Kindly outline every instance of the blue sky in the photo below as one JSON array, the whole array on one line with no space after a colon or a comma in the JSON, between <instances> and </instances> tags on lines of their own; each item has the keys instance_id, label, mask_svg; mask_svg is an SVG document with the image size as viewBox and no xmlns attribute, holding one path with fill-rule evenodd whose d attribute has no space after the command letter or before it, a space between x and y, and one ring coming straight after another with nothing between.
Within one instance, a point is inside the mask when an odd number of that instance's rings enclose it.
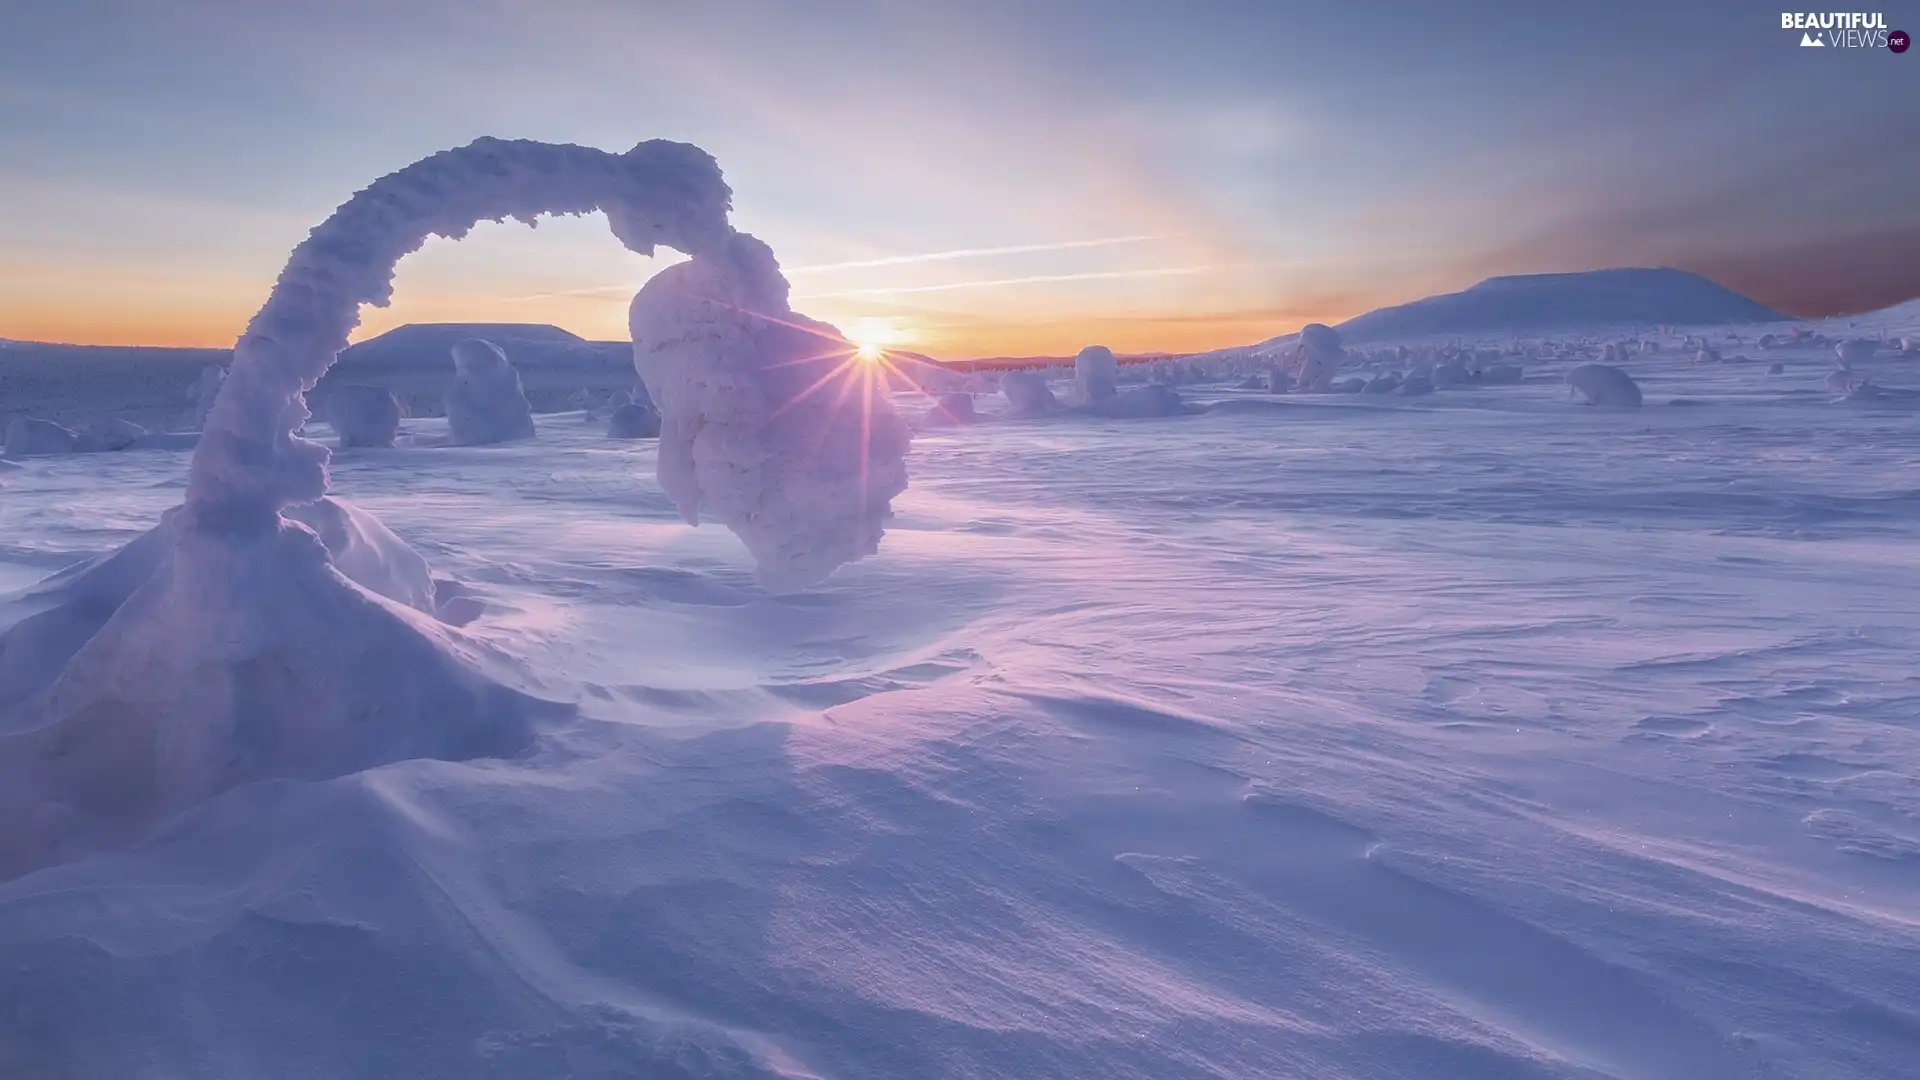
<instances>
[{"instance_id":1,"label":"blue sky","mask_svg":"<svg viewBox=\"0 0 1920 1080\"><path fill-rule=\"evenodd\" d=\"M151 343L230 343L303 233L366 181L433 151L487 134L622 147L656 136L696 142L718 157L736 193L736 222L770 242L793 277L797 308L834 321L877 320L934 355L1070 352L1093 340L1131 351L1240 343L1505 273L1669 264L1702 271L1770 303L1812 314L1877 306L1920 294L1920 52L1800 48L1773 8L1734 3L1531 4L1060 2L469 0L272 4L234 0L11 0L0 37L0 176L15 211L0 219L0 336ZM552 321L595 337L622 337L626 298L658 265L620 249L597 220L484 228L463 243L435 243L402 266L394 308L366 314L368 331L422 319ZM1920 27L1919 8L1886 12L1889 26Z\"/></svg>"}]
</instances>

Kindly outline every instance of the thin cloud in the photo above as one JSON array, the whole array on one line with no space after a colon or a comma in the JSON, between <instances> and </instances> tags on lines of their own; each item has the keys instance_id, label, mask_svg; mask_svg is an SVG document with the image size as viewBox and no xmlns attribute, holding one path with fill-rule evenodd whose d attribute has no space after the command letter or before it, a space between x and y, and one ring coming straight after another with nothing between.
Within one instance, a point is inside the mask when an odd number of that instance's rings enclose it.
<instances>
[{"instance_id":1,"label":"thin cloud","mask_svg":"<svg viewBox=\"0 0 1920 1080\"><path fill-rule=\"evenodd\" d=\"M1167 239L1158 235L1135 235L1049 243L1001 246L997 247L958 249L947 251L880 257L871 259L783 268L788 276L803 274L904 265L964 259L1129 245Z\"/></svg>"},{"instance_id":2,"label":"thin cloud","mask_svg":"<svg viewBox=\"0 0 1920 1080\"><path fill-rule=\"evenodd\" d=\"M881 257L870 259L782 268L783 275L789 276L1000 256L1098 248L1151 242L1167 239L1159 235L1134 235L1038 244L1011 245ZM574 297L630 294L640 286L634 284L595 286L498 298L499 302L523 302ZM940 291L961 286L939 286L919 289L888 290L889 292ZM861 290L857 293L828 293L815 296L879 295Z\"/></svg>"},{"instance_id":3,"label":"thin cloud","mask_svg":"<svg viewBox=\"0 0 1920 1080\"><path fill-rule=\"evenodd\" d=\"M954 282L936 285L874 288L812 294L796 299L816 299L854 297L874 297L1041 283L1193 275L1215 269L1210 265L1197 266L1033 276Z\"/></svg>"},{"instance_id":4,"label":"thin cloud","mask_svg":"<svg viewBox=\"0 0 1920 1080\"><path fill-rule=\"evenodd\" d=\"M606 295L629 295L639 288L640 284L627 284L625 285L604 285L557 291L496 298L496 302L508 303L533 301L571 297L582 297Z\"/></svg>"}]
</instances>

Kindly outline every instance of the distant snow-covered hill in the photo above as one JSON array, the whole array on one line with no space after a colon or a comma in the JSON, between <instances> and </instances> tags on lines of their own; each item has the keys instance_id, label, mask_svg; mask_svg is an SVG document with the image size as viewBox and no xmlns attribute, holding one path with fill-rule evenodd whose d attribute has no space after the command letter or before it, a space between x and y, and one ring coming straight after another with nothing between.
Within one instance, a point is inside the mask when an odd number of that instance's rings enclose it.
<instances>
[{"instance_id":1,"label":"distant snow-covered hill","mask_svg":"<svg viewBox=\"0 0 1920 1080\"><path fill-rule=\"evenodd\" d=\"M1366 313L1336 327L1349 343L1548 328L1562 329L1634 325L1708 325L1783 321L1787 317L1699 275L1675 269L1622 268L1575 273L1493 277L1460 292L1436 296Z\"/></svg>"}]
</instances>

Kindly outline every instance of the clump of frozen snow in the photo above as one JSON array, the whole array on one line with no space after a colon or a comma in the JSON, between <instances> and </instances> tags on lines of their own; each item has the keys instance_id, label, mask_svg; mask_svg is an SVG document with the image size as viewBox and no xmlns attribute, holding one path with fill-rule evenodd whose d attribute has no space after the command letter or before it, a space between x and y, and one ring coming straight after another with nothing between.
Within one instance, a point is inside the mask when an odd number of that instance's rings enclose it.
<instances>
[{"instance_id":1,"label":"clump of frozen snow","mask_svg":"<svg viewBox=\"0 0 1920 1080\"><path fill-rule=\"evenodd\" d=\"M11 458L60 455L75 452L78 440L76 433L57 423L37 418L15 417L8 423L5 434L4 456Z\"/></svg>"},{"instance_id":2,"label":"clump of frozen snow","mask_svg":"<svg viewBox=\"0 0 1920 1080\"><path fill-rule=\"evenodd\" d=\"M1084 348L1077 354L1074 364L1076 400L1082 404L1103 401L1117 395L1118 362L1113 352L1105 346L1093 345Z\"/></svg>"},{"instance_id":3,"label":"clump of frozen snow","mask_svg":"<svg viewBox=\"0 0 1920 1080\"><path fill-rule=\"evenodd\" d=\"M1400 394L1408 396L1422 396L1431 394L1436 390L1431 376L1426 374L1410 374L1402 380L1399 389Z\"/></svg>"},{"instance_id":4,"label":"clump of frozen snow","mask_svg":"<svg viewBox=\"0 0 1920 1080\"><path fill-rule=\"evenodd\" d=\"M457 342L451 349L457 372L444 397L450 439L457 445L487 445L534 437L535 430L532 412L518 373L499 346L483 339L473 338Z\"/></svg>"},{"instance_id":5,"label":"clump of frozen snow","mask_svg":"<svg viewBox=\"0 0 1920 1080\"><path fill-rule=\"evenodd\" d=\"M327 420L336 431L340 447L392 447L399 433L401 414L400 406L392 392L383 387L353 384L338 387L329 395L326 406Z\"/></svg>"},{"instance_id":6,"label":"clump of frozen snow","mask_svg":"<svg viewBox=\"0 0 1920 1080\"><path fill-rule=\"evenodd\" d=\"M1029 418L1045 416L1058 410L1059 405L1044 377L1034 372L1017 371L1004 374L1000 381L1000 390L1008 402L1010 415L1019 418Z\"/></svg>"},{"instance_id":7,"label":"clump of frozen snow","mask_svg":"<svg viewBox=\"0 0 1920 1080\"><path fill-rule=\"evenodd\" d=\"M658 404L663 421L657 471L662 486L688 522L698 524L704 510L744 540L763 585L781 590L813 586L845 563L876 552L894 497L905 489L910 430L894 408L880 363L864 361L836 328L791 311L788 284L767 244L742 233L656 275L635 295L629 314L636 368Z\"/></svg>"},{"instance_id":8,"label":"clump of frozen snow","mask_svg":"<svg viewBox=\"0 0 1920 1080\"><path fill-rule=\"evenodd\" d=\"M615 407L608 420L608 438L626 440L658 438L662 427L660 414L648 405L628 403Z\"/></svg>"},{"instance_id":9,"label":"clump of frozen snow","mask_svg":"<svg viewBox=\"0 0 1920 1080\"><path fill-rule=\"evenodd\" d=\"M1640 407L1643 399L1640 388L1626 372L1617 367L1598 363L1588 363L1571 368L1565 377L1571 393L1580 395L1588 404L1609 407Z\"/></svg>"}]
</instances>

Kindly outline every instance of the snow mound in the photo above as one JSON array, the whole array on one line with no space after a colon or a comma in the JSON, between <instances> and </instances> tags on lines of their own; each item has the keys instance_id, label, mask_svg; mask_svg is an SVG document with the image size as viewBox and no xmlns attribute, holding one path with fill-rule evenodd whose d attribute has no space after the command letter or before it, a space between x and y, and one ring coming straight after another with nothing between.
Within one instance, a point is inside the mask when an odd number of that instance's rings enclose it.
<instances>
[{"instance_id":1,"label":"snow mound","mask_svg":"<svg viewBox=\"0 0 1920 1080\"><path fill-rule=\"evenodd\" d=\"M44 688L82 646L96 634L144 584L170 575L175 545L174 530L183 508L166 511L158 525L118 550L59 573L25 593L21 600L41 610L0 634L0 708L12 705ZM311 530L322 543L334 568L366 591L426 614L435 613L435 589L426 560L366 511L343 500L329 498L286 508L285 516Z\"/></svg>"},{"instance_id":2,"label":"snow mound","mask_svg":"<svg viewBox=\"0 0 1920 1080\"><path fill-rule=\"evenodd\" d=\"M1589 404L1608 407L1639 407L1642 403L1642 395L1639 387L1627 373L1616 367L1595 362L1576 366L1568 371L1565 378L1571 392L1579 395Z\"/></svg>"},{"instance_id":3,"label":"snow mound","mask_svg":"<svg viewBox=\"0 0 1920 1080\"><path fill-rule=\"evenodd\" d=\"M320 540L304 526L280 519L274 529L236 536L186 528L174 520L172 559L144 581L23 708L43 723L10 727L0 764L0 879L133 841L154 823L242 783L270 778L322 779L409 757L461 759L515 754L529 746L541 703L482 674L482 654L447 628L349 583L332 564Z\"/></svg>"},{"instance_id":4,"label":"snow mound","mask_svg":"<svg viewBox=\"0 0 1920 1080\"><path fill-rule=\"evenodd\" d=\"M534 437L535 429L531 410L518 373L498 346L486 340L474 338L458 342L451 348L457 372L444 397L451 440L458 445L486 445Z\"/></svg>"},{"instance_id":5,"label":"snow mound","mask_svg":"<svg viewBox=\"0 0 1920 1080\"><path fill-rule=\"evenodd\" d=\"M806 588L823 580L841 565L876 552L895 496L906 489L910 430L893 406L879 364L863 362L838 329L791 311L788 286L769 247L749 235L739 234L655 276L637 293L628 312L636 367L663 418L656 474L687 522L698 525L704 510L738 535L755 558L757 577L768 588L782 591Z\"/></svg>"},{"instance_id":6,"label":"snow mound","mask_svg":"<svg viewBox=\"0 0 1920 1080\"><path fill-rule=\"evenodd\" d=\"M1165 384L1150 383L1092 404L1088 409L1095 415L1108 418L1127 419L1157 418L1178 415L1185 411L1181 398L1173 388Z\"/></svg>"}]
</instances>

